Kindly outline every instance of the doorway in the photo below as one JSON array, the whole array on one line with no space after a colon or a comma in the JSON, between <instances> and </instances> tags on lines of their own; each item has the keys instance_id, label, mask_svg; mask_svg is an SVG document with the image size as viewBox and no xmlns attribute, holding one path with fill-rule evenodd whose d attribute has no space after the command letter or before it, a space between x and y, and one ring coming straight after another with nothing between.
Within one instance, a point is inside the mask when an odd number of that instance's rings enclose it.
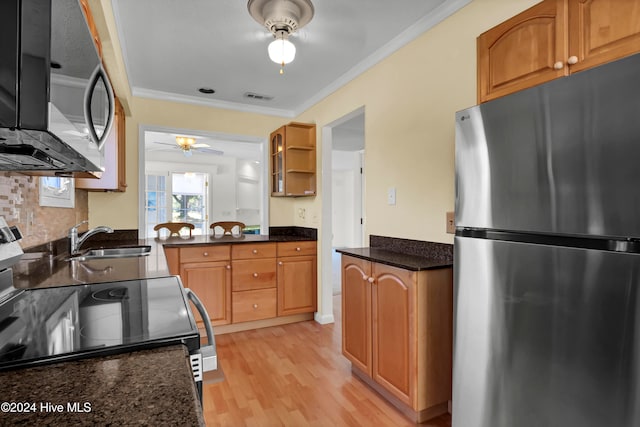
<instances>
[{"instance_id":1,"label":"doorway","mask_svg":"<svg viewBox=\"0 0 640 427\"><path fill-rule=\"evenodd\" d=\"M139 197L139 235L143 237L155 237L154 225L161 222L191 222L197 227L192 234L209 234L209 223L217 221L240 221L247 225L245 233L268 234L268 185L267 140L264 138L142 125L140 129L139 166L140 170L139 183L141 189ZM189 150L185 150L176 142L181 138L192 139Z\"/></svg>"},{"instance_id":2,"label":"doorway","mask_svg":"<svg viewBox=\"0 0 640 427\"><path fill-rule=\"evenodd\" d=\"M322 150L323 162L323 217L332 219L323 225L321 249L322 257L321 266L322 276L322 311L316 319L321 323L329 323L333 321L333 297L341 293L341 276L340 255L334 249L342 247L362 247L364 240L365 213L364 208L364 155L365 149L364 106L323 127L323 146Z\"/></svg>"}]
</instances>

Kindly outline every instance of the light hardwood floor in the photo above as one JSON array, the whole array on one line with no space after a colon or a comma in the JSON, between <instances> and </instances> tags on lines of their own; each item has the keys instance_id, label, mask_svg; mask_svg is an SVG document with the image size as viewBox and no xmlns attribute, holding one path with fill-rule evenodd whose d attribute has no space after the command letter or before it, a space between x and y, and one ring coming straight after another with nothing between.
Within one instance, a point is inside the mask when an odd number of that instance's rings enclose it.
<instances>
[{"instance_id":1,"label":"light hardwood floor","mask_svg":"<svg viewBox=\"0 0 640 427\"><path fill-rule=\"evenodd\" d=\"M351 374L350 364L341 354L341 335L340 294L334 300L336 323L322 326L312 321L216 336L219 363L226 378L221 382L204 384L203 406L205 419L208 426L407 426L415 425L375 392ZM445 415L420 425L432 427L451 427L450 415Z\"/></svg>"}]
</instances>

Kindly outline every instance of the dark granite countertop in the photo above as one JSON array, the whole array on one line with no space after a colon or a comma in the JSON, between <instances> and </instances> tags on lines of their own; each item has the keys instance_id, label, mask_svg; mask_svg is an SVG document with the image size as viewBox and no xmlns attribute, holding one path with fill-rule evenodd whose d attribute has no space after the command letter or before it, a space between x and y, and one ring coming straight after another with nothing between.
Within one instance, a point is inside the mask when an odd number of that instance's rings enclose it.
<instances>
[{"instance_id":1,"label":"dark granite countertop","mask_svg":"<svg viewBox=\"0 0 640 427\"><path fill-rule=\"evenodd\" d=\"M453 261L440 260L427 257L405 254L383 249L365 247L363 248L352 248L336 249L337 252L354 257L376 262L413 271L418 271L431 269L451 267Z\"/></svg>"},{"instance_id":2,"label":"dark granite countertop","mask_svg":"<svg viewBox=\"0 0 640 427\"><path fill-rule=\"evenodd\" d=\"M2 412L0 420L1 425L37 425L41 426L66 425L175 425L204 426L201 407L188 361L188 352L184 346L178 345L168 347L43 366L0 373L0 382L2 386L2 401L35 404L35 413ZM67 405L74 403L87 412L71 412ZM52 412L52 405L62 405L62 412Z\"/></svg>"},{"instance_id":3,"label":"dark granite countertop","mask_svg":"<svg viewBox=\"0 0 640 427\"><path fill-rule=\"evenodd\" d=\"M91 248L150 245L151 249L150 255L137 257L93 259L81 261L77 260L69 260L68 250L64 246L56 256L45 250L25 253L21 260L13 266L14 288L27 289L129 280L165 277L170 275L164 252L163 247L198 246L216 244L233 244L300 241L316 241L316 230L297 227L276 227L270 229L270 236L246 234L238 237L209 235L203 236L138 239L127 235L121 236L102 233L92 236L82 248L83 251Z\"/></svg>"},{"instance_id":4,"label":"dark granite countertop","mask_svg":"<svg viewBox=\"0 0 640 427\"><path fill-rule=\"evenodd\" d=\"M370 247L354 248L342 248L336 249L337 252L359 258L409 270L416 271L451 267L453 264L453 245L448 244L390 237L370 235Z\"/></svg>"}]
</instances>

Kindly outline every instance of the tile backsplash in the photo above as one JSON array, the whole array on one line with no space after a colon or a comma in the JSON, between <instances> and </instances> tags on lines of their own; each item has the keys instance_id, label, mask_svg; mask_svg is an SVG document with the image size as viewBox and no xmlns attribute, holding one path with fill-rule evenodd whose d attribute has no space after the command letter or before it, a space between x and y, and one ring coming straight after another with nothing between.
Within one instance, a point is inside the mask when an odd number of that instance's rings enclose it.
<instances>
[{"instance_id":1,"label":"tile backsplash","mask_svg":"<svg viewBox=\"0 0 640 427\"><path fill-rule=\"evenodd\" d=\"M75 208L40 207L39 202L39 176L29 176L11 172L0 172L0 216L4 217L10 226L17 226L24 237L20 242L23 249L65 237L70 227L88 218L88 191L75 189Z\"/></svg>"}]
</instances>

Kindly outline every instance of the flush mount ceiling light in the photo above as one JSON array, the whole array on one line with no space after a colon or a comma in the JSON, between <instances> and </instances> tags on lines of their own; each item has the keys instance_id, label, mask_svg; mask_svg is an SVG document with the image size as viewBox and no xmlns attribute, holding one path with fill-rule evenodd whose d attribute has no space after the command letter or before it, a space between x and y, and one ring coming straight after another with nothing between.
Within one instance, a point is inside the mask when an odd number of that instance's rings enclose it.
<instances>
[{"instance_id":1,"label":"flush mount ceiling light","mask_svg":"<svg viewBox=\"0 0 640 427\"><path fill-rule=\"evenodd\" d=\"M314 8L310 0L249 0L247 6L250 15L259 23L265 26L273 35L275 39L268 47L268 53L271 60L281 65L280 74L283 74L283 69L284 65L293 61L295 57L296 50L295 45L288 40L289 35L290 35L310 22L314 14Z\"/></svg>"}]
</instances>

